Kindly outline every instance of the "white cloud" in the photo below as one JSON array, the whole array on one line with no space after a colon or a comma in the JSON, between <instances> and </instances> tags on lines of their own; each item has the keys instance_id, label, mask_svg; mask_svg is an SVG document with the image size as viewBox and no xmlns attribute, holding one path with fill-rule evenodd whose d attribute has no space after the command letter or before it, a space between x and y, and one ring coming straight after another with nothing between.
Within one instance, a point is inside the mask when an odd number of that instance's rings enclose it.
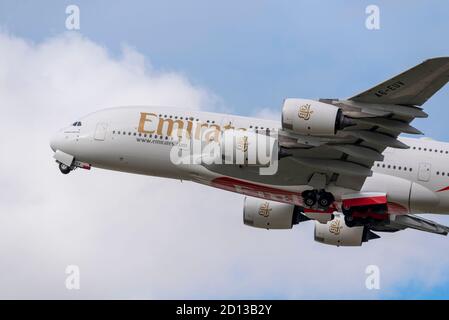
<instances>
[{"instance_id":1,"label":"white cloud","mask_svg":"<svg viewBox=\"0 0 449 320\"><path fill-rule=\"evenodd\" d=\"M313 242L313 223L305 223L290 231L269 231L252 229L242 224L242 196L190 183L98 170L87 172L79 170L67 176L61 175L53 161L48 139L54 131L82 115L106 106L144 104L177 106L204 109L218 104L219 99L205 89L196 87L177 72L159 72L136 50L125 46L119 59L112 57L104 47L78 35L62 35L36 44L0 32L0 90L1 104L0 211L0 298L241 298L272 297L310 298L367 298L393 294L398 286L418 283L430 288L445 278L444 271L449 259L443 254L449 245L446 238L410 231L386 235L359 248L334 248ZM376 263L381 269L381 291L373 292L365 289L365 266ZM65 290L65 267L70 264L80 265L81 291ZM262 113L273 116L268 110Z\"/></svg>"}]
</instances>

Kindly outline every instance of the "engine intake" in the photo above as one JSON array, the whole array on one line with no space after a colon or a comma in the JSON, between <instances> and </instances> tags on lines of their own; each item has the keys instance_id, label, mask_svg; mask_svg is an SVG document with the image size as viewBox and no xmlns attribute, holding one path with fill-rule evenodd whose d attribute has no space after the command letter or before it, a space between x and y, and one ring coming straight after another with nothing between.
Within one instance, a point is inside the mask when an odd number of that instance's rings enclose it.
<instances>
[{"instance_id":1,"label":"engine intake","mask_svg":"<svg viewBox=\"0 0 449 320\"><path fill-rule=\"evenodd\" d=\"M313 100L305 99L300 99L288 98L290 99L285 99L282 110L282 128L288 130L304 135L317 136L331 136L336 134L340 130L348 126L352 125L352 120L343 115L341 108L332 105Z\"/></svg>"},{"instance_id":2,"label":"engine intake","mask_svg":"<svg viewBox=\"0 0 449 320\"><path fill-rule=\"evenodd\" d=\"M295 225L302 221L310 220L301 213L301 209L296 206L288 204L265 200L251 197L245 197L243 216L244 224L252 227L268 229L291 229L293 225Z\"/></svg>"}]
</instances>

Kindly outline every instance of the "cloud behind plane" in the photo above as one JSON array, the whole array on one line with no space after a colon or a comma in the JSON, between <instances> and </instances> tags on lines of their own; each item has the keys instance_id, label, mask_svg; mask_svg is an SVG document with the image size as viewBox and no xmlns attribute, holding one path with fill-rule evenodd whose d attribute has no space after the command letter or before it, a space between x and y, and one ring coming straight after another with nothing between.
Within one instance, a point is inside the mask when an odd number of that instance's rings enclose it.
<instances>
[{"instance_id":1,"label":"cloud behind plane","mask_svg":"<svg viewBox=\"0 0 449 320\"><path fill-rule=\"evenodd\" d=\"M405 231L399 236L383 234L383 239L365 244L363 249L326 247L313 242L313 223L304 223L291 232L256 230L242 224L242 196L212 189L191 183L96 170L90 172L78 171L68 176L61 175L54 162L48 143L49 136L64 122L68 124L85 114L103 107L123 105L166 105L197 109L221 109L221 99L207 89L193 85L184 74L159 70L135 49L124 45L120 57L113 57L107 49L87 38L74 34L64 34L37 43L3 32L0 36L1 147L0 168L0 298L361 298L394 297L400 295L399 289L414 284L430 289L447 280L445 272L449 262L445 254L449 246L447 239L436 236ZM368 291L365 286L365 267L372 264L380 266L381 290ZM80 266L80 290L67 290L64 285L66 265ZM272 117L272 111L264 110L263 117Z\"/></svg>"}]
</instances>

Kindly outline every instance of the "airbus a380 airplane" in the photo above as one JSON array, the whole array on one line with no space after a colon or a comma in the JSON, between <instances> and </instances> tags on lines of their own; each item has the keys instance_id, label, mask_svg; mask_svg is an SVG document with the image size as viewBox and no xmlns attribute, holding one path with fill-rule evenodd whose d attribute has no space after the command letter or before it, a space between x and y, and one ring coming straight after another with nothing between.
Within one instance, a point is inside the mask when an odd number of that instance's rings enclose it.
<instances>
[{"instance_id":1,"label":"airbus a380 airplane","mask_svg":"<svg viewBox=\"0 0 449 320\"><path fill-rule=\"evenodd\" d=\"M449 232L449 228L415 215L421 213L449 214L449 143L433 141L428 139L398 138L401 133L422 134L409 124L415 119L428 117L420 106L449 81L449 57L428 60L366 91L345 100L333 99L286 99L283 105L281 122L229 115L162 107L121 107L102 110L83 117L51 138L51 145L61 172L66 174L77 168L89 169L93 167L177 179L188 180L246 195L242 217L246 225L268 229L290 229L294 225L307 220L315 220L315 241L340 246L360 246L363 242L380 237L374 232L393 232L409 228L445 235ZM249 151L254 138L267 141L270 162L248 161ZM199 142L201 146L218 146L211 154L193 146ZM238 153L243 153L243 161L238 162ZM271 174L260 170L274 168Z\"/></svg>"}]
</instances>

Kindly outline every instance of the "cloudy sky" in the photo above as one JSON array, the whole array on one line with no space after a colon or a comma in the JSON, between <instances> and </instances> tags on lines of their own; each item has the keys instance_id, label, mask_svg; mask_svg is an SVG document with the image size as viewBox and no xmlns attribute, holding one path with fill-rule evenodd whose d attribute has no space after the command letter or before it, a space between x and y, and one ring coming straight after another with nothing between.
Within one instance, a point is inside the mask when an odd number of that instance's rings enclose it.
<instances>
[{"instance_id":1,"label":"cloudy sky","mask_svg":"<svg viewBox=\"0 0 449 320\"><path fill-rule=\"evenodd\" d=\"M49 137L57 130L87 113L105 107L121 105L153 104L276 118L284 97L325 98L348 97L430 57L448 55L449 4L438 1L344 1L345 5L332 1L304 1L292 6L291 1L165 1L57 1L10 1L0 0L0 114L2 119L0 141L0 298L327 298L449 298L449 238L412 231L386 235L359 248L338 248L321 245L313 241L313 223L304 223L289 231L268 231L249 228L242 224L242 196L190 183L93 169L89 172L79 170L67 176L59 173L48 144ZM448 141L449 91L447 86L425 105L430 117L415 123L427 136ZM80 31L66 30L66 6L74 3L80 7ZM380 30L367 30L365 7L376 3L380 9ZM367 290L365 268L376 264L380 270L380 290ZM66 290L67 265L78 265L80 270L80 290ZM448 224L446 217L431 217Z\"/></svg>"}]
</instances>

